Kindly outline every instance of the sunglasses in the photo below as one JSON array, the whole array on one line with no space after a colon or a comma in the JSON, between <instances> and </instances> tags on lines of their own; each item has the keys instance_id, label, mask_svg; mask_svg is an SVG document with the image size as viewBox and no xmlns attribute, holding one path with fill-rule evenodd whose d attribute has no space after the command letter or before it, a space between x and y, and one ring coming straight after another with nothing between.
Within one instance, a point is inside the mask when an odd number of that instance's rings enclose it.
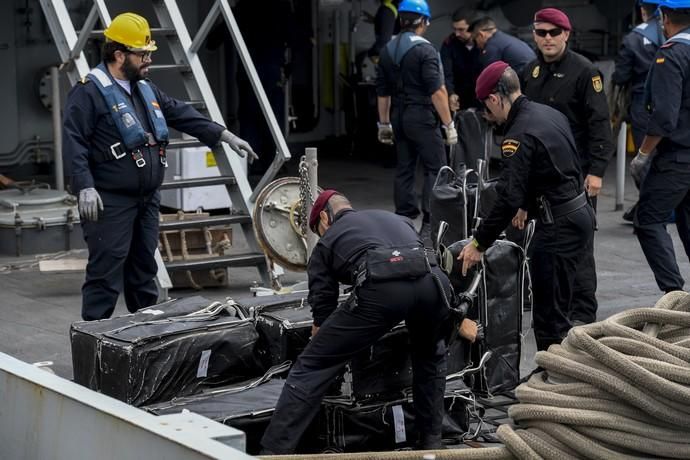
<instances>
[{"instance_id":1,"label":"sunglasses","mask_svg":"<svg viewBox=\"0 0 690 460\"><path fill-rule=\"evenodd\" d=\"M534 32L535 34L540 37L545 37L548 35L552 37L556 37L562 34L564 29L560 28L546 29L536 29L535 27Z\"/></svg>"}]
</instances>

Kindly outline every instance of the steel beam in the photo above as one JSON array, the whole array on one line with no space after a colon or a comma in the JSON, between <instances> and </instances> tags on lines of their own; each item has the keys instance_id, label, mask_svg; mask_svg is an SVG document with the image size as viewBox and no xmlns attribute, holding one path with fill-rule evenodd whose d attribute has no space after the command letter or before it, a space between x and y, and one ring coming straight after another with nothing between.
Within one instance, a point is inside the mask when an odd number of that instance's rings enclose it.
<instances>
[{"instance_id":1,"label":"steel beam","mask_svg":"<svg viewBox=\"0 0 690 460\"><path fill-rule=\"evenodd\" d=\"M10 459L48 459L59 460L94 458L101 460L134 459L160 460L247 459L253 458L240 451L245 449L245 435L240 431L191 413L158 417L86 388L4 354L0 353L0 451L0 457Z\"/></svg>"}]
</instances>

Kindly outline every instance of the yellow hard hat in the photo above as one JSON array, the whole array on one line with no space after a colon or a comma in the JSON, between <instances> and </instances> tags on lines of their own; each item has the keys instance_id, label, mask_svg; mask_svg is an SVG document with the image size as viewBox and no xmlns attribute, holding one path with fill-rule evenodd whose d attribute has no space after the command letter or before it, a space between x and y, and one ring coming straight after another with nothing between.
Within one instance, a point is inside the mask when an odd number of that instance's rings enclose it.
<instances>
[{"instance_id":1,"label":"yellow hard hat","mask_svg":"<svg viewBox=\"0 0 690 460\"><path fill-rule=\"evenodd\" d=\"M105 37L109 40L123 44L133 51L156 51L157 47L154 40L151 40L151 34L149 25L147 20L143 17L134 13L124 13L115 17L108 28L104 32Z\"/></svg>"}]
</instances>

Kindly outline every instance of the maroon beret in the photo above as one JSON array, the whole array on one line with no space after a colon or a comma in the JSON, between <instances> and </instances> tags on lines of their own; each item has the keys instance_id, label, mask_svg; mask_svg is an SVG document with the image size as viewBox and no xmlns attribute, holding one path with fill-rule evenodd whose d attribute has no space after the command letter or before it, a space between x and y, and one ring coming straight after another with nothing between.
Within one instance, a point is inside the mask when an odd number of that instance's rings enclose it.
<instances>
[{"instance_id":1,"label":"maroon beret","mask_svg":"<svg viewBox=\"0 0 690 460\"><path fill-rule=\"evenodd\" d=\"M572 29L571 24L567 15L563 12L555 8L545 8L536 12L534 18L534 23L545 22L550 23L565 30L569 31Z\"/></svg>"},{"instance_id":2,"label":"maroon beret","mask_svg":"<svg viewBox=\"0 0 690 460\"><path fill-rule=\"evenodd\" d=\"M503 61L496 61L485 68L478 77L476 83L476 96L479 101L482 101L488 97L495 89L498 82L506 69L511 66Z\"/></svg>"},{"instance_id":3,"label":"maroon beret","mask_svg":"<svg viewBox=\"0 0 690 460\"><path fill-rule=\"evenodd\" d=\"M332 189L328 189L321 192L313 204L310 215L309 220L309 227L313 232L318 234L317 228L318 226L320 212L323 211L326 206L329 199L334 195L342 195L337 191Z\"/></svg>"}]
</instances>

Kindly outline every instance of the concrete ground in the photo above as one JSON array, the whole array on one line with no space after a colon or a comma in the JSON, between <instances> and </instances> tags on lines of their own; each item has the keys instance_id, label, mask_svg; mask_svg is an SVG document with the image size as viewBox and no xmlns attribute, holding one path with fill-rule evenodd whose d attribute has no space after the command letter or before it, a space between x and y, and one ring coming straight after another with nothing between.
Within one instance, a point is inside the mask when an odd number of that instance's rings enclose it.
<instances>
[{"instance_id":1,"label":"concrete ground","mask_svg":"<svg viewBox=\"0 0 690 460\"><path fill-rule=\"evenodd\" d=\"M34 258L6 258L0 258L0 351L28 362L52 361L55 373L66 378L72 378L72 366L68 331L71 323L80 320L80 290L84 275L79 273L45 275L38 272ZM622 222L622 212L614 211L615 195L615 170L610 167L599 202L599 230L596 236L596 254L598 277L599 318L604 318L625 309L644 306L652 306L661 295L629 224ZM356 160L350 157L332 158L320 158L319 173L320 185L326 188L336 188L349 196L355 206L361 208L382 208L392 210L392 182L395 169L387 169L371 161ZM204 290L202 295L215 299L223 299L228 296L239 298L250 295L249 286L260 279L255 269L230 269L230 287ZM533 336L526 334L521 370L527 373L533 366L534 350ZM682 274L690 274L690 268L674 226L671 230L678 253ZM628 177L625 203L626 207L632 206L637 193ZM285 286L306 279L305 273L287 273L283 279ZM192 290L176 290L170 293L174 298L195 294ZM124 304L120 301L115 314L126 314ZM287 175L295 174L297 164L291 164ZM529 330L530 317L525 315L525 333ZM77 254L84 257L85 251Z\"/></svg>"}]
</instances>

